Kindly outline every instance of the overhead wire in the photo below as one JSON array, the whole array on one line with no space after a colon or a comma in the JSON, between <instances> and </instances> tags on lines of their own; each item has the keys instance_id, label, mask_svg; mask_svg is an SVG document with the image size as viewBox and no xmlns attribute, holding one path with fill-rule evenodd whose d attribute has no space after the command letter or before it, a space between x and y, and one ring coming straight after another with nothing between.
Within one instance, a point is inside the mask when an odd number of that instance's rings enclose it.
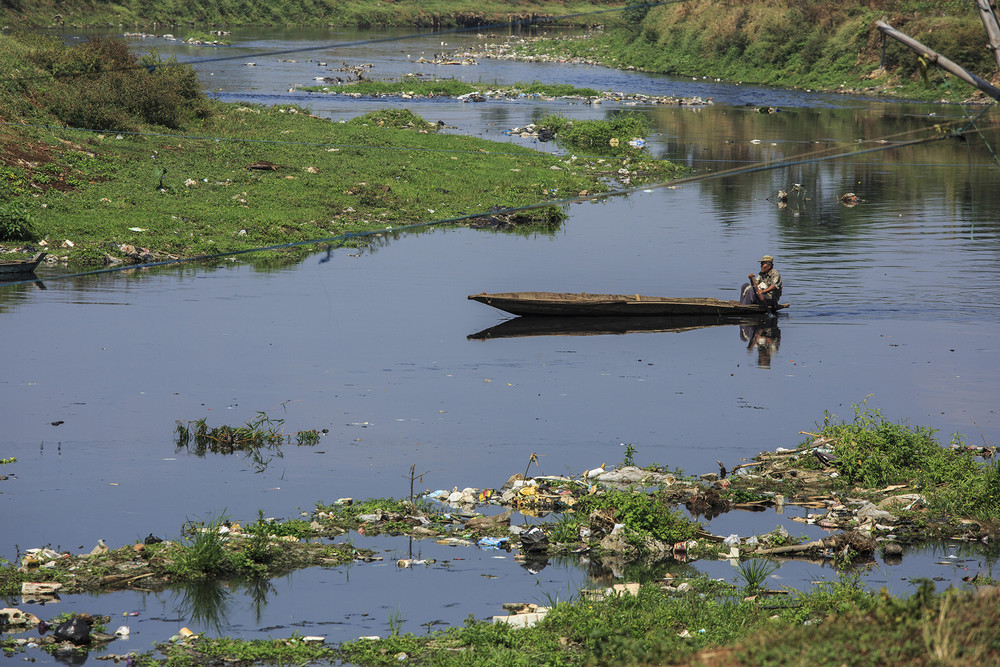
<instances>
[{"instance_id":1,"label":"overhead wire","mask_svg":"<svg viewBox=\"0 0 1000 667\"><path fill-rule=\"evenodd\" d=\"M71 274L47 277L46 280L73 278L192 262L196 262L307 245L337 242L340 246L353 239L462 222L472 219L602 199L731 176L819 162L919 145L963 134L976 125L976 121L991 108L991 104L967 124L963 130L946 133L945 129L959 121L935 124L936 136L894 142L871 148L830 154L836 148L827 148L805 153L790 159L760 162L710 173L678 178L657 183L529 204L497 210L469 214L400 226L296 241L266 246L137 264L124 265ZM436 149L394 147L268 140L254 140L242 138L120 131L113 134L192 140L305 145L311 146L414 151ZM262 52L258 56L277 55L408 39L417 35L407 35L320 46ZM93 129L5 122L0 125L40 128L63 131L102 132ZM550 17L550 21L574 17L620 11L625 8L615 8ZM916 128L870 141L885 142L928 129ZM188 61L186 65L249 57L242 55ZM490 25L434 32L436 35L488 29ZM440 148L440 152L465 152L471 155L487 156L501 154L494 151L447 151ZM638 5L647 7L684 2L688 0L672 0ZM34 283L36 279L6 283L12 285ZM505 22L494 27L510 26Z\"/></svg>"},{"instance_id":2,"label":"overhead wire","mask_svg":"<svg viewBox=\"0 0 1000 667\"><path fill-rule=\"evenodd\" d=\"M77 273L46 277L46 280L59 280L186 263L207 261L257 252L263 252L324 243L337 243L341 246L353 239L401 233L418 229L459 223L482 217L504 215L543 208L564 206L569 204L600 200L668 187L674 187L709 180L837 159L846 156L881 152L907 146L914 146L943 140L955 136L941 132L933 136L877 146L839 154L821 155L824 151L819 151L792 159L758 163L745 167L737 167L721 171L678 178L652 184L644 184L628 188L618 188L606 192L588 194L489 211L473 213L394 227L388 227L360 232L354 232L252 248L144 263L118 266ZM40 280L36 278L6 283L10 285L30 284Z\"/></svg>"}]
</instances>

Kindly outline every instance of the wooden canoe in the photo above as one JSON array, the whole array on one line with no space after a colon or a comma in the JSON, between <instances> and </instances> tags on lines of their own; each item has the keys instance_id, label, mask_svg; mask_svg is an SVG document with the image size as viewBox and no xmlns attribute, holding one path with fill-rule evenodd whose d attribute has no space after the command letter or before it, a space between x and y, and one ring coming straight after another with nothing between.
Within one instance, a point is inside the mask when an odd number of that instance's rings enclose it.
<instances>
[{"instance_id":1,"label":"wooden canoe","mask_svg":"<svg viewBox=\"0 0 1000 667\"><path fill-rule=\"evenodd\" d=\"M5 277L25 276L33 274L37 266L44 258L48 254L45 252L38 252L31 260L13 261L0 261L0 276Z\"/></svg>"},{"instance_id":2,"label":"wooden canoe","mask_svg":"<svg viewBox=\"0 0 1000 667\"><path fill-rule=\"evenodd\" d=\"M483 293L467 296L471 299L515 315L526 316L623 317L646 316L666 317L681 316L714 316L724 318L735 318L767 314L769 309L759 304L745 305L735 301L720 300L712 298L679 298L636 295L536 292L517 292L513 293ZM777 309L789 308L789 304L778 304Z\"/></svg>"}]
</instances>

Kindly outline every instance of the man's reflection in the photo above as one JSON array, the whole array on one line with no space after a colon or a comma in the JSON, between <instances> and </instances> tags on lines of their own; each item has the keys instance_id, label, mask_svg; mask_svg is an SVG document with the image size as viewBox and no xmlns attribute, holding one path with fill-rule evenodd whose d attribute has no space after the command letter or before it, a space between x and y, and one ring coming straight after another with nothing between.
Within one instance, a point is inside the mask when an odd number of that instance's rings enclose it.
<instances>
[{"instance_id":1,"label":"man's reflection","mask_svg":"<svg viewBox=\"0 0 1000 667\"><path fill-rule=\"evenodd\" d=\"M749 354L756 348L758 358L757 360L759 368L770 368L772 355L776 353L780 346L780 330L775 319L770 319L764 322L760 322L750 325L743 325L739 326L741 340L747 342L747 350Z\"/></svg>"}]
</instances>

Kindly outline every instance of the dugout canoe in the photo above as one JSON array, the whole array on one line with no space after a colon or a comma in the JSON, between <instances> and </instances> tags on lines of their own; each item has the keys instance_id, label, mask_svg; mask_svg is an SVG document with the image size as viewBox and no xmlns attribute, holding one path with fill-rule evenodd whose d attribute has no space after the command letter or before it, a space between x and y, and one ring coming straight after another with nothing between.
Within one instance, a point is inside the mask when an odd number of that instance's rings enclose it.
<instances>
[{"instance_id":1,"label":"dugout canoe","mask_svg":"<svg viewBox=\"0 0 1000 667\"><path fill-rule=\"evenodd\" d=\"M682 298L633 295L539 292L516 292L512 293L484 293L469 295L468 299L480 302L511 314L523 316L574 317L634 317L713 316L723 318L734 318L767 314L768 310L765 306L757 304L745 305L738 302L707 298ZM778 304L776 309L788 308L790 304Z\"/></svg>"},{"instance_id":2,"label":"dugout canoe","mask_svg":"<svg viewBox=\"0 0 1000 667\"><path fill-rule=\"evenodd\" d=\"M0 261L0 278L14 278L32 275L39 264L47 254L46 252L38 252L31 260L9 261Z\"/></svg>"}]
</instances>

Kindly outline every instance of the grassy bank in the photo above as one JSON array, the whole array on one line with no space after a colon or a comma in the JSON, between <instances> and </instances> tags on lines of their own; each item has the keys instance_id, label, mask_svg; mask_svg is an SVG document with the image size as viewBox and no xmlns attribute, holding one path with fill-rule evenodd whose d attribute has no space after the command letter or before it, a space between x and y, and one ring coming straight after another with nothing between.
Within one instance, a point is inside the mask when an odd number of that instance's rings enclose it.
<instances>
[{"instance_id":1,"label":"grassy bank","mask_svg":"<svg viewBox=\"0 0 1000 667\"><path fill-rule=\"evenodd\" d=\"M614 14L584 15L621 5L625 2L601 2L597 0L536 1L526 0L397 0L381 2L368 2L364 0L277 0L265 3L235 2L231 0L118 0L9 0L0 5L0 17L8 26L65 27L106 27L145 28L186 24L216 27L240 26L287 25L378 27L408 26L437 28L525 22L556 16L577 15L560 21L560 25L589 26L613 20Z\"/></svg>"},{"instance_id":2,"label":"grassy bank","mask_svg":"<svg viewBox=\"0 0 1000 667\"><path fill-rule=\"evenodd\" d=\"M523 52L555 58L577 58L609 65L684 76L704 76L731 81L793 87L956 101L982 95L963 82L945 76L931 64L921 63L916 54L892 39L886 40L883 59L883 39L874 22L882 19L985 79L997 76L996 63L987 47L987 35L973 3L952 0L944 2L881 0L866 3L778 0L774 2L717 2L713 0L689 0L685 2L651 8L634 8L623 14L628 26L595 36L541 41Z\"/></svg>"},{"instance_id":3,"label":"grassy bank","mask_svg":"<svg viewBox=\"0 0 1000 667\"><path fill-rule=\"evenodd\" d=\"M366 232L537 204L607 190L627 173L631 183L665 179L679 172L675 165L643 158L641 151L630 148L624 134L620 147L589 159L561 158L522 147L463 136L437 134L438 125L394 107L336 124L297 106L227 105L204 99L191 69L151 57L137 58L117 39L92 40L72 49L45 37L0 35L0 71L17 78L0 95L0 117L11 122L0 128L0 244L10 251L33 252L41 248L79 266L125 261L136 262L228 252ZM466 223L529 233L552 231L565 215L559 207L543 207ZM279 252L293 256L305 250L286 247ZM633 131L627 122L621 132Z\"/></svg>"},{"instance_id":4,"label":"grassy bank","mask_svg":"<svg viewBox=\"0 0 1000 667\"><path fill-rule=\"evenodd\" d=\"M633 595L593 596L552 605L539 624L526 629L470 619L464 626L422 635L394 632L387 638L357 640L337 646L305 641L303 637L246 641L197 637L160 645L161 654L146 653L134 658L137 665L207 665L238 660L241 664L327 664L388 665L414 662L423 665L521 665L534 667L588 665L710 665L715 667L745 665L958 665L995 664L1000 655L995 627L1000 618L1000 598L995 587L979 593L954 591L935 594L929 581L919 585L911 596L900 598L865 591L849 576L806 593L791 591L782 596L767 596L744 584L692 579L681 593L673 581L645 584Z\"/></svg>"}]
</instances>

